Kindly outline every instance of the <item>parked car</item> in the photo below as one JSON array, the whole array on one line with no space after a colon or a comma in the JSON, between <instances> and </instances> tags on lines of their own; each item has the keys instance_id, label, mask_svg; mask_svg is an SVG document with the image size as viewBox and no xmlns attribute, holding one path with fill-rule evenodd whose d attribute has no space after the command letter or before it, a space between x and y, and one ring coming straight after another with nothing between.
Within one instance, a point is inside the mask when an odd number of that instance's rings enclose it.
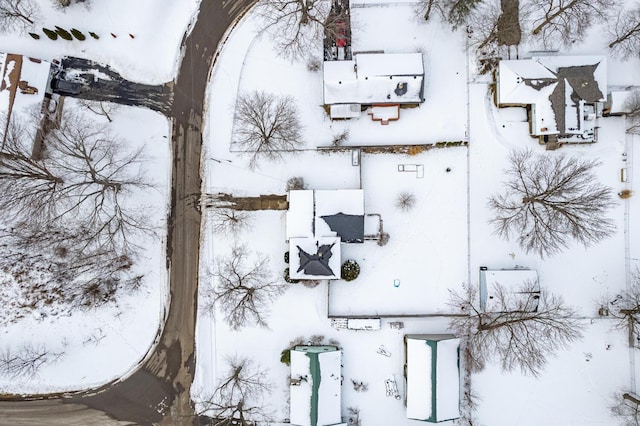
<instances>
[{"instance_id":1,"label":"parked car","mask_svg":"<svg viewBox=\"0 0 640 426\"><path fill-rule=\"evenodd\" d=\"M83 84L79 82L63 80L58 78L54 78L51 83L51 87L55 93L63 95L75 95L80 94L83 88Z\"/></svg>"}]
</instances>

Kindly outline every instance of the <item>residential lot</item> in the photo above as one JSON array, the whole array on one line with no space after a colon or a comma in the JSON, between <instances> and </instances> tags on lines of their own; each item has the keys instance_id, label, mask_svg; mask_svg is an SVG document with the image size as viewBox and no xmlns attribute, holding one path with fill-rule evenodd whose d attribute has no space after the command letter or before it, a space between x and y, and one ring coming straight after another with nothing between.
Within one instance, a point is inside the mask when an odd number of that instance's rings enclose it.
<instances>
[{"instance_id":1,"label":"residential lot","mask_svg":"<svg viewBox=\"0 0 640 426\"><path fill-rule=\"evenodd\" d=\"M471 388L479 403L473 419L486 425L615 424L609 408L616 392L635 386L635 351L628 349L626 331L612 329L613 320L597 316L600 299L615 296L627 286L628 274L638 263L637 229L629 219L638 209L638 199L620 200L609 213L618 226L613 236L587 249L575 244L551 259L525 253L517 244L497 237L491 224L487 198L501 189L509 151L526 147L551 156L529 135L525 109L494 107L491 76L467 76L464 35L434 23L426 26L411 19L410 4L352 9L353 50L422 51L425 56L425 103L416 109L401 110L400 120L383 127L364 114L358 120L330 122L322 108L322 76L297 63L292 64L273 55L266 37L252 39L254 24L250 19L241 24L220 56L220 68L213 78L210 89L217 96L210 102L209 153L205 184L208 193L226 192L237 195L284 194L288 177L302 176L310 189L364 189L365 214L380 214L391 240L382 247L374 241L342 245L342 257L357 260L362 270L357 280L324 282L313 288L294 283L272 306L268 329L246 328L240 332L230 331L220 318L201 317L198 377L193 393L204 398L214 392L216 380L224 375L224 358L236 353L249 356L266 368L275 389L267 397L277 420L288 418L288 367L278 361L281 352L297 337L320 335L339 341L343 356L342 408L346 420L349 407L358 407L363 424L416 424L405 416L403 371L405 334L448 333L447 317L400 317L455 313L447 303L450 290L461 291L464 282L477 287L480 266L496 269L523 267L537 270L542 288L558 294L579 310L584 328L584 339L552 359L538 378L515 372L505 375L495 364L471 376ZM306 151L286 155L282 163L262 163L254 172L245 168L248 158L230 142L234 124L231 116L236 92L258 89L295 97L305 126ZM560 153L602 161L596 172L601 182L617 191L633 186L633 139L625 135L622 117L603 118L597 144L563 147ZM275 276L285 268L285 211L255 212L252 229L236 236L215 235L206 224L203 272L238 243L269 256ZM362 154L359 166L352 166L351 151L320 153L314 148L330 146L332 137L349 129L348 147L468 141L468 145L429 150L416 154ZM379 331L335 330L327 316L384 317ZM415 206L405 213L395 205L399 192L415 194ZM386 379L395 379L401 396L400 400L384 395ZM406 37L382 37L376 29L382 24ZM399 171L398 165L421 165L423 173ZM350 380L369 384L367 392L356 391ZM640 84L640 75L629 73L625 84ZM621 84L622 75L617 68L611 74L614 83ZM620 168L627 168L627 182L620 182ZM393 321L403 321L403 330L388 327ZM392 356L378 354L381 344ZM261 75L279 76L266 82ZM231 71L242 69L237 80Z\"/></svg>"}]
</instances>

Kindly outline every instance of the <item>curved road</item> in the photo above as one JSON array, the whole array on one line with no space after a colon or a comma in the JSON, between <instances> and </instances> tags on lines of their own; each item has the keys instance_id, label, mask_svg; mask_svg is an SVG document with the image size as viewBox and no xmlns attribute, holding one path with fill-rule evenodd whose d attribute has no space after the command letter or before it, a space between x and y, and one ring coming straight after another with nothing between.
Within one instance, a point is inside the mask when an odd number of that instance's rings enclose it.
<instances>
[{"instance_id":1,"label":"curved road","mask_svg":"<svg viewBox=\"0 0 640 426\"><path fill-rule=\"evenodd\" d=\"M194 207L193 200L198 198L201 190L200 165L203 116L206 88L216 50L226 31L256 0L203 0L196 23L184 44L185 51L178 77L175 83L172 109L173 135L172 199L168 233L167 264L169 270L171 303L158 344L149 353L140 367L129 377L109 383L95 390L53 395L13 396L3 395L0 399L0 425L14 426L23 425L124 425L139 424L188 425L197 423L190 397L190 387L193 380L195 361L194 357L201 214Z\"/></svg>"}]
</instances>

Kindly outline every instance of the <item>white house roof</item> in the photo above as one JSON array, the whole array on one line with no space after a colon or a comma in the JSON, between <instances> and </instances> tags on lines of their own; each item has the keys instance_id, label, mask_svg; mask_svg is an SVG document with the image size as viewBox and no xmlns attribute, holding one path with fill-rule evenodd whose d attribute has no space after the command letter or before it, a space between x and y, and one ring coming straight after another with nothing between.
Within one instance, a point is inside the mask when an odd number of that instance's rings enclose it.
<instances>
[{"instance_id":1,"label":"white house roof","mask_svg":"<svg viewBox=\"0 0 640 426\"><path fill-rule=\"evenodd\" d=\"M460 339L452 337L440 340L431 340L427 338L415 338L407 336L406 342L407 392L406 399L407 417L411 419L432 421L434 422L458 418L460 414L459 409L460 383L458 361L458 351ZM433 367L435 361L435 372Z\"/></svg>"},{"instance_id":2,"label":"white house roof","mask_svg":"<svg viewBox=\"0 0 640 426\"><path fill-rule=\"evenodd\" d=\"M608 96L609 104L609 113L614 114L621 114L628 113L629 109L626 104L627 101L633 92L634 91L628 90L620 90L616 91L612 91Z\"/></svg>"},{"instance_id":3,"label":"white house roof","mask_svg":"<svg viewBox=\"0 0 640 426\"><path fill-rule=\"evenodd\" d=\"M424 71L422 53L398 54L377 53L379 54L359 54L355 56L357 65L357 70L358 78L384 77L395 76L406 76L423 75Z\"/></svg>"},{"instance_id":4,"label":"white house roof","mask_svg":"<svg viewBox=\"0 0 640 426\"><path fill-rule=\"evenodd\" d=\"M407 389L406 393L407 417L414 419L426 420L431 416L432 410L432 393L431 378L432 352L430 347L426 345L424 340L408 338L406 343L407 357Z\"/></svg>"},{"instance_id":5,"label":"white house roof","mask_svg":"<svg viewBox=\"0 0 640 426\"><path fill-rule=\"evenodd\" d=\"M311 352L316 349L305 351L298 347L290 352L291 379L296 381L290 387L290 421L292 425L303 426L324 426L341 424L341 352L335 348L329 348L323 352Z\"/></svg>"},{"instance_id":6,"label":"white house roof","mask_svg":"<svg viewBox=\"0 0 640 426\"><path fill-rule=\"evenodd\" d=\"M606 58L602 56L545 56L519 60L501 60L498 67L498 76L497 99L498 105L531 105L531 134L537 136L557 134L561 135L578 135L584 138L594 140L594 111L584 105L604 101L607 90L606 70Z\"/></svg>"},{"instance_id":7,"label":"white house roof","mask_svg":"<svg viewBox=\"0 0 640 426\"><path fill-rule=\"evenodd\" d=\"M555 75L540 63L534 60L503 60L499 62L498 70L499 76L499 104L536 104L548 99L557 84ZM555 82L537 89L528 84L529 79L538 80L542 83L545 79L552 80Z\"/></svg>"},{"instance_id":8,"label":"white house roof","mask_svg":"<svg viewBox=\"0 0 640 426\"><path fill-rule=\"evenodd\" d=\"M288 196L289 208L286 214L286 233L287 239L307 237L313 237L314 203L314 193L310 190L290 190Z\"/></svg>"},{"instance_id":9,"label":"white house roof","mask_svg":"<svg viewBox=\"0 0 640 426\"><path fill-rule=\"evenodd\" d=\"M341 214L349 216L358 223L353 222L351 226L358 229L352 229L356 233L364 233L364 192L360 189L338 189L336 190L293 190L289 192L289 208L286 214L286 229L287 239L296 238L309 238L334 237L339 234L330 228L326 217ZM362 218L353 218L353 216L362 216ZM345 226L350 226L349 222Z\"/></svg>"},{"instance_id":10,"label":"white house roof","mask_svg":"<svg viewBox=\"0 0 640 426\"><path fill-rule=\"evenodd\" d=\"M324 105L341 104L411 103L422 103L424 71L422 53L412 53L410 54L357 54L351 61L330 61L324 62L323 70L324 90Z\"/></svg>"},{"instance_id":11,"label":"white house roof","mask_svg":"<svg viewBox=\"0 0 640 426\"><path fill-rule=\"evenodd\" d=\"M487 312L498 312L506 308L500 304L495 296L495 290L498 285L507 293L507 305L511 304L521 306L529 306L533 312L537 307L537 301L540 293L537 271L526 269L511 269L507 270L480 270L480 307ZM524 286L533 290L535 293L526 293L522 291Z\"/></svg>"}]
</instances>

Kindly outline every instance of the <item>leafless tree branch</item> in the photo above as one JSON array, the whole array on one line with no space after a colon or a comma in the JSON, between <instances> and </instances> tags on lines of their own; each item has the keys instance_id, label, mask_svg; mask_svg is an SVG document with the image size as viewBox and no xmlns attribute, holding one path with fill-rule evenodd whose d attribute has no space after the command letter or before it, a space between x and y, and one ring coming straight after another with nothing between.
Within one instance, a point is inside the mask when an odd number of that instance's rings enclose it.
<instances>
[{"instance_id":1,"label":"leafless tree branch","mask_svg":"<svg viewBox=\"0 0 640 426\"><path fill-rule=\"evenodd\" d=\"M463 295L451 291L449 305L468 316L453 317L450 323L452 330L467 340L468 349L465 353L472 371L480 371L488 361L497 360L504 371L512 371L518 369L524 373L537 376L547 362L547 358L582 337L582 326L577 317L575 308L565 306L562 297L541 290L538 299L521 296L538 290L537 286L530 282L525 282L517 292L511 292L499 284L494 286L492 290L494 308L489 312L482 311L477 301L477 290L466 284Z\"/></svg>"},{"instance_id":2,"label":"leafless tree branch","mask_svg":"<svg viewBox=\"0 0 640 426\"><path fill-rule=\"evenodd\" d=\"M0 352L0 374L12 379L27 378L32 378L36 376L42 367L56 362L59 358L63 356L63 352L53 352L47 349L43 344L35 345L29 343L23 345L17 351L10 348L6 348Z\"/></svg>"},{"instance_id":3,"label":"leafless tree branch","mask_svg":"<svg viewBox=\"0 0 640 426\"><path fill-rule=\"evenodd\" d=\"M108 247L129 248L132 234L140 232L153 233L144 213L128 208L123 204L135 189L153 189L152 185L146 181L142 167L144 146L129 153L123 143L111 135L107 129L88 120L84 116L68 109L64 114L60 126L51 130L45 138L43 156L41 160L34 159L31 154L31 140L24 130L28 125L14 121L10 123L0 157L0 198L3 214L15 220L25 220L53 224L66 218L74 218L83 223L91 233L86 236L87 240L97 240Z\"/></svg>"},{"instance_id":4,"label":"leafless tree branch","mask_svg":"<svg viewBox=\"0 0 640 426\"><path fill-rule=\"evenodd\" d=\"M202 402L203 408L203 414L212 417L215 426L230 426L234 425L251 426L257 421L263 421L268 419L268 409L262 402L263 395L272 389L267 380L267 371L254 364L251 359L236 356L227 358L228 370L224 378L219 382L218 386L211 397Z\"/></svg>"},{"instance_id":5,"label":"leafless tree branch","mask_svg":"<svg viewBox=\"0 0 640 426\"><path fill-rule=\"evenodd\" d=\"M574 42L583 40L587 30L594 24L607 21L615 11L616 0L528 0L525 7L530 20L533 36L539 37L545 47L554 47L559 43L566 46L570 45Z\"/></svg>"},{"instance_id":6,"label":"leafless tree branch","mask_svg":"<svg viewBox=\"0 0 640 426\"><path fill-rule=\"evenodd\" d=\"M216 281L216 286L213 292L212 302L208 306L209 311L217 305L222 312L225 320L233 330L238 330L247 325L255 324L267 328L266 318L269 312L269 305L283 293L286 288L278 279L274 278L268 266L268 260L264 255L257 253L253 262L249 261L250 254L246 247L240 246L233 249L230 257L218 259L216 263L215 270L212 274Z\"/></svg>"},{"instance_id":7,"label":"leafless tree branch","mask_svg":"<svg viewBox=\"0 0 640 426\"><path fill-rule=\"evenodd\" d=\"M39 6L32 0L0 0L0 32L5 32L18 31L23 32L28 30L34 26L36 21L39 19Z\"/></svg>"},{"instance_id":8,"label":"leafless tree branch","mask_svg":"<svg viewBox=\"0 0 640 426\"><path fill-rule=\"evenodd\" d=\"M616 19L611 19L610 22L609 33L610 37L608 47L616 54L624 58L640 57L640 3L636 3L632 8L620 10Z\"/></svg>"},{"instance_id":9,"label":"leafless tree branch","mask_svg":"<svg viewBox=\"0 0 640 426\"><path fill-rule=\"evenodd\" d=\"M606 217L606 211L614 205L611 189L599 183L593 170L600 163L562 155L536 155L532 150L512 151L509 158L510 166L505 172L508 180L504 183L505 191L501 194L490 197L489 204L496 216L490 221L494 226L498 235L508 239L514 234L520 246L528 252L536 252L542 257L554 255L569 245L571 239L578 241L586 247L611 235L616 230L612 220Z\"/></svg>"},{"instance_id":10,"label":"leafless tree branch","mask_svg":"<svg viewBox=\"0 0 640 426\"><path fill-rule=\"evenodd\" d=\"M298 149L304 145L301 131L302 127L299 118L299 113L293 98L288 96L278 96L263 92L254 91L240 94L236 103L235 118L235 128L233 139L242 149L250 154L250 167L255 168L259 159L277 160L282 159L284 152Z\"/></svg>"}]
</instances>

